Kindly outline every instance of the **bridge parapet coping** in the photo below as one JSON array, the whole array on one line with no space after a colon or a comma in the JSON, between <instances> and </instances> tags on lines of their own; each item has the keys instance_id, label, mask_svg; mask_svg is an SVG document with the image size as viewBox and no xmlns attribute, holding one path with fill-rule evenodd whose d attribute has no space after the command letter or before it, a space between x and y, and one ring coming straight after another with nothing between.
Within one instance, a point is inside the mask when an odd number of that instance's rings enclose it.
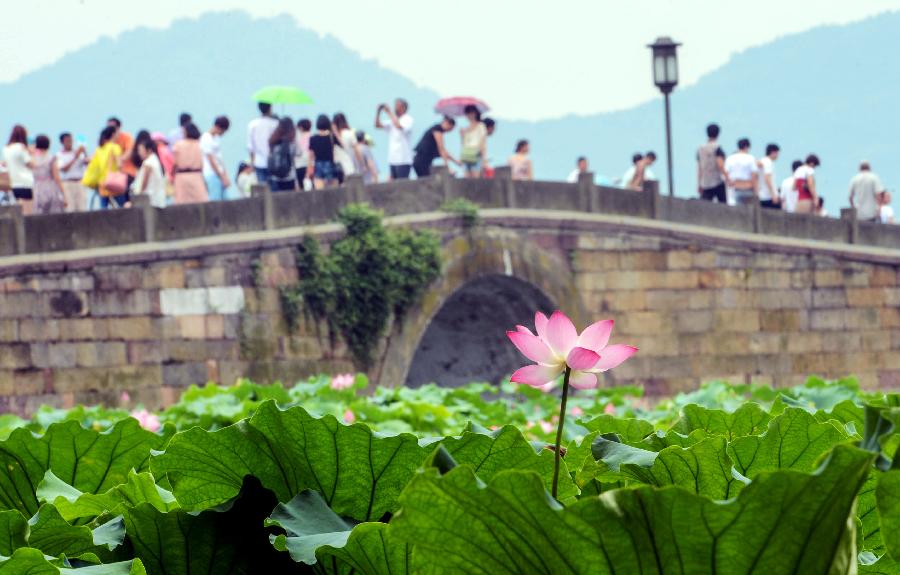
<instances>
[{"instance_id":1,"label":"bridge parapet coping","mask_svg":"<svg viewBox=\"0 0 900 575\"><path fill-rule=\"evenodd\" d=\"M659 195L657 182L648 182L643 192L595 185L592 174L582 174L576 183L513 180L507 167L498 167L494 180L452 178L446 168L438 167L431 178L364 185L361 178L351 176L343 187L301 193L272 193L265 185L255 186L250 198L226 202L215 202L155 208L138 195L132 208L112 210L23 217L19 207L0 208L0 256L76 250L160 241L180 240L231 233L279 229L331 222L340 208L354 202L366 202L390 215L439 211L444 203L455 198L464 198L484 208L506 208L567 211L629 216L702 226L731 231L900 249L900 227L858 222L855 209L843 210L839 219L788 213L751 206L727 206L694 199L673 198Z\"/></svg>"}]
</instances>

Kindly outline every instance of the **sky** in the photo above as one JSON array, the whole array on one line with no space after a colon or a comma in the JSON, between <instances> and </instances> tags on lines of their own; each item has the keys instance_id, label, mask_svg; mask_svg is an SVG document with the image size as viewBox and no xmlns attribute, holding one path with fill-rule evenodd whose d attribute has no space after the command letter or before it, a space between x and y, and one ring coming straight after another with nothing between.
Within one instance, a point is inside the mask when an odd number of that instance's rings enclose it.
<instances>
[{"instance_id":1,"label":"sky","mask_svg":"<svg viewBox=\"0 0 900 575\"><path fill-rule=\"evenodd\" d=\"M900 7L900 0L856 0L849 2L802 0L755 0L748 2L701 0L568 0L552 2L533 0L456 0L452 3L429 0L251 0L155 0L140 3L117 0L29 0L25 2L3 2L3 32L0 36L0 82L9 82L105 35L113 36L138 26L165 27L174 19L197 16L208 11L241 9L261 18L284 14L303 26L334 37L356 51L444 95L474 95L485 99L503 118L536 120L574 114L588 114L625 109L655 96L650 71L649 42L665 34L684 44L679 54L682 82L688 84L725 63L735 52L820 25L847 23ZM547 103L535 109L534 100Z\"/></svg>"}]
</instances>

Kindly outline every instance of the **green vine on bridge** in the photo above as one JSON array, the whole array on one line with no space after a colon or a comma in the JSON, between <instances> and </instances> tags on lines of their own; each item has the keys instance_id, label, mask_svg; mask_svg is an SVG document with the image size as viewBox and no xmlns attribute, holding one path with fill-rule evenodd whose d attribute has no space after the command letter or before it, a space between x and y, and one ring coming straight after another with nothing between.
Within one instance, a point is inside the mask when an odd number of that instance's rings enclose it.
<instances>
[{"instance_id":1,"label":"green vine on bridge","mask_svg":"<svg viewBox=\"0 0 900 575\"><path fill-rule=\"evenodd\" d=\"M392 314L399 319L420 298L429 285L440 275L440 240L430 231L414 231L402 228L388 229L382 225L382 213L361 203L344 207L337 216L346 229L346 235L332 244L328 253L324 254L316 238L307 236L297 248L296 259L299 279L297 284L281 288L282 310L288 325L292 330L296 327L301 311L307 311L318 320L327 320L332 330L340 333L355 361L364 368L371 365L373 352L385 330Z\"/></svg>"}]
</instances>

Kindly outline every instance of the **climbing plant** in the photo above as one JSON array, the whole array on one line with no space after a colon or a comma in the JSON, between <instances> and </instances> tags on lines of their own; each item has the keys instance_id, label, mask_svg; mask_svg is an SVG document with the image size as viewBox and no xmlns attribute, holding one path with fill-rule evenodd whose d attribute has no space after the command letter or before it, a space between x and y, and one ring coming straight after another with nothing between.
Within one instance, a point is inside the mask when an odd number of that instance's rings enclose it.
<instances>
[{"instance_id":1,"label":"climbing plant","mask_svg":"<svg viewBox=\"0 0 900 575\"><path fill-rule=\"evenodd\" d=\"M400 317L419 299L429 284L440 275L440 241L432 232L385 228L382 223L382 213L363 204L354 204L341 209L337 219L346 227L346 235L332 244L328 254L324 254L316 238L306 237L298 247L296 257L299 279L296 285L283 288L281 292L282 308L287 323L294 329L301 306L318 319L325 319L343 338L357 363L364 367L371 365L372 354L392 315Z\"/></svg>"}]
</instances>

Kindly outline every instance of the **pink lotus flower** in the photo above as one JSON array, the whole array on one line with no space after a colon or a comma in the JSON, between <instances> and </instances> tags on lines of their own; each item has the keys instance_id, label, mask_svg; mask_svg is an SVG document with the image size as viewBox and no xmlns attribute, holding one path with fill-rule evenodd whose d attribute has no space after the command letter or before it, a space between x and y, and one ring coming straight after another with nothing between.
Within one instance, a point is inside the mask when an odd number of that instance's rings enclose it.
<instances>
[{"instance_id":1,"label":"pink lotus flower","mask_svg":"<svg viewBox=\"0 0 900 575\"><path fill-rule=\"evenodd\" d=\"M341 390L351 388L355 382L355 378L353 374L347 373L345 374L339 374L333 377L330 384L330 387L335 390Z\"/></svg>"},{"instance_id":2,"label":"pink lotus flower","mask_svg":"<svg viewBox=\"0 0 900 575\"><path fill-rule=\"evenodd\" d=\"M584 413L583 409L577 406L576 406L572 408L570 412L572 416L578 417L583 415Z\"/></svg>"},{"instance_id":3,"label":"pink lotus flower","mask_svg":"<svg viewBox=\"0 0 900 575\"><path fill-rule=\"evenodd\" d=\"M595 389L598 384L597 374L618 366L635 353L637 348L626 345L607 345L614 325L614 320L599 321L588 327L579 335L572 321L560 311L555 311L549 319L542 313L538 312L535 317L536 335L524 326L518 325L516 331L508 331L507 335L520 352L536 363L517 370L511 377L511 381L538 387L551 385L569 367L571 371L569 383L577 389Z\"/></svg>"},{"instance_id":4,"label":"pink lotus flower","mask_svg":"<svg viewBox=\"0 0 900 575\"><path fill-rule=\"evenodd\" d=\"M157 432L161 426L160 421L157 415L149 412L145 409L138 410L134 410L129 414L139 422L140 426L146 430L153 432Z\"/></svg>"},{"instance_id":5,"label":"pink lotus flower","mask_svg":"<svg viewBox=\"0 0 900 575\"><path fill-rule=\"evenodd\" d=\"M353 411L349 409L347 409L344 413L343 418L345 422L349 424L353 424L356 420L356 417Z\"/></svg>"},{"instance_id":6,"label":"pink lotus flower","mask_svg":"<svg viewBox=\"0 0 900 575\"><path fill-rule=\"evenodd\" d=\"M615 415L616 413L616 409L613 403L607 403L605 407L604 408L604 413L610 415Z\"/></svg>"},{"instance_id":7,"label":"pink lotus flower","mask_svg":"<svg viewBox=\"0 0 900 575\"><path fill-rule=\"evenodd\" d=\"M120 403L122 404L126 404L130 403L131 400L130 395L127 391L123 391L120 396Z\"/></svg>"},{"instance_id":8,"label":"pink lotus flower","mask_svg":"<svg viewBox=\"0 0 900 575\"><path fill-rule=\"evenodd\" d=\"M554 430L554 426L552 423L545 420L540 420L538 423L540 427L545 434L551 434Z\"/></svg>"}]
</instances>

